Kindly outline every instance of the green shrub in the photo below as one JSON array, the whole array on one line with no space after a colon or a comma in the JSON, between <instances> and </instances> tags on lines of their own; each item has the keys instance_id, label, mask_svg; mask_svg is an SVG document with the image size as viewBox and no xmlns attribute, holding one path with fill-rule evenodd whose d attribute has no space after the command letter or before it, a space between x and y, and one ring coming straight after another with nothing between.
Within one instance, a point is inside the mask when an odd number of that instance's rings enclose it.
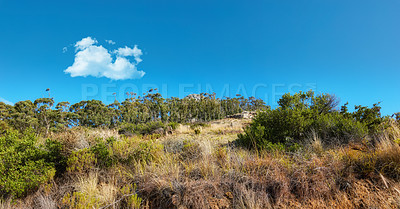
<instances>
[{"instance_id":1,"label":"green shrub","mask_svg":"<svg viewBox=\"0 0 400 209\"><path fill-rule=\"evenodd\" d=\"M338 112L334 112L329 114L321 115L317 118L309 129L313 129L318 135L322 140L323 143L328 144L338 143L341 144L346 144L353 140L360 139L368 133L368 129L365 125L358 121L352 118L349 118L343 115Z\"/></svg>"},{"instance_id":2,"label":"green shrub","mask_svg":"<svg viewBox=\"0 0 400 209\"><path fill-rule=\"evenodd\" d=\"M9 128L8 124L4 121L0 120L0 134L1 134L9 129Z\"/></svg>"},{"instance_id":3,"label":"green shrub","mask_svg":"<svg viewBox=\"0 0 400 209\"><path fill-rule=\"evenodd\" d=\"M117 140L113 137L108 138L105 143L102 139L96 139L96 144L90 148L91 152L96 155L95 156L97 160L97 165L101 167L110 167L113 163L112 144L112 143Z\"/></svg>"},{"instance_id":4,"label":"green shrub","mask_svg":"<svg viewBox=\"0 0 400 209\"><path fill-rule=\"evenodd\" d=\"M288 147L296 146L296 144L301 143L313 130L321 139L322 143L327 144L337 143L338 144L347 143L352 140L359 140L367 134L376 131L381 123L382 119L379 112L380 108L376 105L370 109L363 107L358 107L357 111L353 113L348 113L346 106L342 107L342 113L335 109L337 103L334 97L328 94L323 94L316 96L310 91L306 93L302 92L292 95L286 94L278 101L279 106L275 110L267 109L259 113L254 119L250 126L246 127L244 133L239 135L239 143L248 147L262 149L267 149L271 148L271 144L282 144Z\"/></svg>"},{"instance_id":5,"label":"green shrub","mask_svg":"<svg viewBox=\"0 0 400 209\"><path fill-rule=\"evenodd\" d=\"M165 128L165 125L160 121L150 121L152 122L145 123L133 124L129 123L121 125L121 126L118 132L126 135L133 134L137 134L146 135L151 134L156 130L160 128Z\"/></svg>"},{"instance_id":6,"label":"green shrub","mask_svg":"<svg viewBox=\"0 0 400 209\"><path fill-rule=\"evenodd\" d=\"M193 130L201 128L210 127L211 125L207 123L201 122L198 122L190 124L190 128Z\"/></svg>"},{"instance_id":7,"label":"green shrub","mask_svg":"<svg viewBox=\"0 0 400 209\"><path fill-rule=\"evenodd\" d=\"M123 203L122 207L124 208L139 209L142 203L142 198L138 196L137 191L137 187L135 183L132 187L131 183L122 187L120 193L125 197Z\"/></svg>"},{"instance_id":8,"label":"green shrub","mask_svg":"<svg viewBox=\"0 0 400 209\"><path fill-rule=\"evenodd\" d=\"M170 122L170 124L169 122L167 126L169 126L173 129L171 130L176 130L178 128L179 124L180 123L174 122Z\"/></svg>"},{"instance_id":9,"label":"green shrub","mask_svg":"<svg viewBox=\"0 0 400 209\"><path fill-rule=\"evenodd\" d=\"M53 140L47 139L45 143L45 148L47 151L48 152L45 158L47 162L52 162L54 165L56 169L56 173L58 177L59 176L61 175L65 172L67 165L67 161L66 157L62 154L63 152L63 147L62 143Z\"/></svg>"},{"instance_id":10,"label":"green shrub","mask_svg":"<svg viewBox=\"0 0 400 209\"><path fill-rule=\"evenodd\" d=\"M375 105L374 103L372 108L367 108L369 107L358 105L354 107L356 111L352 113L352 117L367 127L369 134L375 134L380 132L385 128L384 125L385 117L381 117L381 113L380 112L381 108L377 102Z\"/></svg>"},{"instance_id":11,"label":"green shrub","mask_svg":"<svg viewBox=\"0 0 400 209\"><path fill-rule=\"evenodd\" d=\"M114 143L112 148L115 159L122 163L129 164L133 162L147 163L156 160L160 155L163 150L163 146L157 143L152 140L147 140L143 141L141 138L135 137L130 138L123 138L119 140Z\"/></svg>"},{"instance_id":12,"label":"green shrub","mask_svg":"<svg viewBox=\"0 0 400 209\"><path fill-rule=\"evenodd\" d=\"M75 151L74 150L68 158L67 163L67 172L71 174L78 174L87 173L91 170L94 169L97 162L97 160L94 153L93 153L87 148L86 148Z\"/></svg>"},{"instance_id":13,"label":"green shrub","mask_svg":"<svg viewBox=\"0 0 400 209\"><path fill-rule=\"evenodd\" d=\"M400 112L396 112L398 113L394 113L392 117L394 117L397 124L400 126Z\"/></svg>"},{"instance_id":14,"label":"green shrub","mask_svg":"<svg viewBox=\"0 0 400 209\"><path fill-rule=\"evenodd\" d=\"M135 161L138 162L143 162L147 163L156 160L159 156L161 151L162 153L163 149L163 146L151 140L147 140L147 141L140 142L135 148L132 156Z\"/></svg>"},{"instance_id":15,"label":"green shrub","mask_svg":"<svg viewBox=\"0 0 400 209\"><path fill-rule=\"evenodd\" d=\"M30 192L35 190L42 184L48 181L54 177L56 170L54 161L59 159L55 153L56 150L51 149L59 146L55 143L47 141L47 145L50 150L46 150L44 146L36 146L37 139L31 130L20 135L17 131L8 131L5 135L0 137L0 192L1 196L21 197L26 195Z\"/></svg>"}]
</instances>

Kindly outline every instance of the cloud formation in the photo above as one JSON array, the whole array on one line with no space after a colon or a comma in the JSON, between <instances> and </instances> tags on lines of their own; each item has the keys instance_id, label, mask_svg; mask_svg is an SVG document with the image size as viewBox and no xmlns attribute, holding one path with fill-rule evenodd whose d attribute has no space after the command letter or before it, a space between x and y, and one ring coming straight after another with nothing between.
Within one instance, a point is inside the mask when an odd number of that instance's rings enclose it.
<instances>
[{"instance_id":1,"label":"cloud formation","mask_svg":"<svg viewBox=\"0 0 400 209\"><path fill-rule=\"evenodd\" d=\"M13 103L1 97L0 98L0 102L2 102L9 105L15 105Z\"/></svg>"},{"instance_id":2,"label":"cloud formation","mask_svg":"<svg viewBox=\"0 0 400 209\"><path fill-rule=\"evenodd\" d=\"M138 47L137 49L137 45L135 45L133 49L126 46L124 47L126 48L119 48L118 50L114 50L114 54L115 53L120 56L124 57L133 56L137 63L139 63L143 60L139 57L144 54L142 52Z\"/></svg>"},{"instance_id":3,"label":"cloud formation","mask_svg":"<svg viewBox=\"0 0 400 209\"><path fill-rule=\"evenodd\" d=\"M68 73L73 77L81 76L85 77L89 76L109 78L113 80L136 79L141 78L145 75L145 71L138 71L136 66L142 61L141 57L142 52L136 45L132 48L126 46L123 48L119 48L113 51L107 49L101 45L97 45L98 41L90 36L75 43L75 56L74 63L63 72ZM133 57L134 61L129 59L129 57Z\"/></svg>"},{"instance_id":4,"label":"cloud formation","mask_svg":"<svg viewBox=\"0 0 400 209\"><path fill-rule=\"evenodd\" d=\"M105 40L108 44L115 45L117 43L111 40Z\"/></svg>"}]
</instances>

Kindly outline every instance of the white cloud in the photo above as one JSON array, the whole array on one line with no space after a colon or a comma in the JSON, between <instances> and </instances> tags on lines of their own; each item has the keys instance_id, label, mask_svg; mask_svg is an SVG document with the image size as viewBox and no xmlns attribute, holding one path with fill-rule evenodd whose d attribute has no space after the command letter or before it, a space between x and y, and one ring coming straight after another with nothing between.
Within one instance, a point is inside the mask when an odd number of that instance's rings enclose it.
<instances>
[{"instance_id":1,"label":"white cloud","mask_svg":"<svg viewBox=\"0 0 400 209\"><path fill-rule=\"evenodd\" d=\"M0 102L2 102L9 105L13 105L15 104L1 97L0 98Z\"/></svg>"},{"instance_id":2,"label":"white cloud","mask_svg":"<svg viewBox=\"0 0 400 209\"><path fill-rule=\"evenodd\" d=\"M90 46L91 46L98 43L96 39L92 39L91 37L86 37L88 38L83 38L83 39L79 41L75 44L76 50L83 50L89 47Z\"/></svg>"},{"instance_id":3,"label":"white cloud","mask_svg":"<svg viewBox=\"0 0 400 209\"><path fill-rule=\"evenodd\" d=\"M105 40L108 44L115 45L116 43L114 41L110 40Z\"/></svg>"},{"instance_id":4,"label":"white cloud","mask_svg":"<svg viewBox=\"0 0 400 209\"><path fill-rule=\"evenodd\" d=\"M139 57L144 54L142 52L135 44L134 48L130 48L126 46L123 48L119 48L116 50L114 50L114 54L115 53L120 56L126 57L129 56L133 56L136 62L139 63L143 60Z\"/></svg>"},{"instance_id":5,"label":"white cloud","mask_svg":"<svg viewBox=\"0 0 400 209\"><path fill-rule=\"evenodd\" d=\"M143 77L146 73L143 71L138 71L136 65L143 60L139 58L142 54L141 50L136 46L132 49L128 47L118 49L118 51L122 49L121 54L117 52L111 52L101 45L94 45L98 42L90 37L86 37L79 41L75 44L76 51L74 63L63 72L68 73L73 77L82 76L106 77L114 80L133 79L137 79ZM136 62L134 62L128 59L129 56L133 56Z\"/></svg>"},{"instance_id":6,"label":"white cloud","mask_svg":"<svg viewBox=\"0 0 400 209\"><path fill-rule=\"evenodd\" d=\"M62 52L63 50L63 54L64 53L68 51L68 48L67 47L63 47Z\"/></svg>"}]
</instances>

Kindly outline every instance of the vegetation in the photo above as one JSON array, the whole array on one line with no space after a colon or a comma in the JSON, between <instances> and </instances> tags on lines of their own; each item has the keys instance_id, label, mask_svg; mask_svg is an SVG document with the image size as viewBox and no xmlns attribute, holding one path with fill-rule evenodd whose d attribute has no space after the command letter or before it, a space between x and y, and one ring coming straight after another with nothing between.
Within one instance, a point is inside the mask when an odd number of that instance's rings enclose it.
<instances>
[{"instance_id":1,"label":"vegetation","mask_svg":"<svg viewBox=\"0 0 400 209\"><path fill-rule=\"evenodd\" d=\"M335 144L346 144L352 141L363 140L367 135L372 136L384 130L385 120L380 113L380 107L375 103L372 108L361 106L355 106L355 112L348 112L347 103L338 110L336 107L338 102L334 96L327 94L315 95L313 91L296 93L295 95L285 94L278 102L279 106L275 109L268 109L258 114L251 125L245 129L245 133L239 135L240 143L248 147L254 147L258 149L264 149L274 147L280 144L289 147L304 142L305 139L309 138L308 134L312 133L321 138L324 145ZM389 121L388 117L385 121Z\"/></svg>"},{"instance_id":2,"label":"vegetation","mask_svg":"<svg viewBox=\"0 0 400 209\"><path fill-rule=\"evenodd\" d=\"M0 102L0 208L222 208L400 208L400 135L399 112L391 117L381 117L379 103L370 107L356 106L353 112L349 112L347 106L337 107L338 102L334 96L326 94L316 95L312 92L301 92L293 95L286 94L280 99L278 108L272 110L261 102L255 105L248 100L242 104L240 98L217 99L204 95L201 101L194 98L177 99L175 105L170 105L171 99L161 99L153 92L146 100L130 98L123 104L116 103L106 106L98 101L85 101L69 106L67 102L54 106L52 99L40 99L34 102L24 101L11 106ZM254 119L216 119L245 110L259 110ZM186 105L192 108L179 109Z\"/></svg>"},{"instance_id":3,"label":"vegetation","mask_svg":"<svg viewBox=\"0 0 400 209\"><path fill-rule=\"evenodd\" d=\"M40 185L45 183L54 177L58 165L62 172L62 168L63 159L58 152L60 151L60 146L57 142L47 141L44 146L35 147L37 139L31 131L28 131L23 134L10 130L0 138L0 189L1 196L6 197L10 196L21 197L32 191L36 190Z\"/></svg>"},{"instance_id":4,"label":"vegetation","mask_svg":"<svg viewBox=\"0 0 400 209\"><path fill-rule=\"evenodd\" d=\"M186 97L182 99L173 97L165 99L158 93L151 89L147 95L136 97L132 92L131 96L121 103L117 101L109 105L105 105L100 101L96 100L84 101L71 105L67 102L60 102L54 107L54 100L51 98L41 98L31 102L30 100L18 102L13 106L4 103L0 103L0 131L6 129L10 126L21 131L31 128L42 134L48 135L49 131L54 131L61 130L72 126L113 128L121 126L135 128L132 124L139 126L144 123L154 122L158 121L164 123L183 123L197 121L209 121L226 117L226 116L244 111L254 111L264 108L265 104L262 100L251 97L247 99L243 97L229 98L220 99L215 97L215 94L202 93L194 97ZM133 133L139 131L131 130Z\"/></svg>"}]
</instances>

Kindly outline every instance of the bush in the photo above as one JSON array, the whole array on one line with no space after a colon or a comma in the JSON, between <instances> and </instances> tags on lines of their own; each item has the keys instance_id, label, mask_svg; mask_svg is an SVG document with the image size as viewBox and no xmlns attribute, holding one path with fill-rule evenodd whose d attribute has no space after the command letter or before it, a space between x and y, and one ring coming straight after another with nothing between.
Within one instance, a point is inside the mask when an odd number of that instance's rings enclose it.
<instances>
[{"instance_id":1,"label":"bush","mask_svg":"<svg viewBox=\"0 0 400 209\"><path fill-rule=\"evenodd\" d=\"M47 162L52 162L54 165L56 169L56 175L58 176L62 175L65 171L67 166L67 161L66 157L62 154L63 152L63 147L62 143L53 140L47 139L45 143L45 149L48 153L46 154L45 158Z\"/></svg>"},{"instance_id":2,"label":"bush","mask_svg":"<svg viewBox=\"0 0 400 209\"><path fill-rule=\"evenodd\" d=\"M201 128L211 127L211 125L207 123L201 122L198 122L190 124L190 128L193 130Z\"/></svg>"},{"instance_id":3,"label":"bush","mask_svg":"<svg viewBox=\"0 0 400 209\"><path fill-rule=\"evenodd\" d=\"M176 130L178 128L179 124L180 123L174 122L170 122L169 124L168 122L168 126L169 126L173 129L171 130Z\"/></svg>"},{"instance_id":4,"label":"bush","mask_svg":"<svg viewBox=\"0 0 400 209\"><path fill-rule=\"evenodd\" d=\"M15 131L8 131L4 136L0 137L0 192L1 196L21 197L26 195L30 192L35 190L42 184L48 181L54 177L56 170L54 161L59 160L58 155L54 153L58 149L52 150L55 147L59 147L58 144L48 141L47 143L49 150L42 146L36 146L37 139L32 131L29 131L21 135Z\"/></svg>"},{"instance_id":5,"label":"bush","mask_svg":"<svg viewBox=\"0 0 400 209\"><path fill-rule=\"evenodd\" d=\"M122 134L128 135L137 134L146 135L151 134L156 130L162 128L166 127L165 126L161 121L152 121L152 122L136 124L132 124L128 123L127 124L123 124L119 130L119 133Z\"/></svg>"},{"instance_id":6,"label":"bush","mask_svg":"<svg viewBox=\"0 0 400 209\"><path fill-rule=\"evenodd\" d=\"M4 121L0 120L0 134L4 133L5 131L9 129L9 128L8 124Z\"/></svg>"},{"instance_id":7,"label":"bush","mask_svg":"<svg viewBox=\"0 0 400 209\"><path fill-rule=\"evenodd\" d=\"M292 95L286 94L278 101L279 107L273 110L267 109L256 116L250 126L246 127L244 133L239 135L239 143L248 147L255 147L259 149L268 149L273 144L282 144L286 146L292 146L303 141L309 133L314 131L321 139L323 144L329 144L336 143L340 144L347 143L352 140L358 140L367 134L376 132L381 123L382 119L379 112L380 108L376 105L372 108L356 106L357 111L353 113L348 113L346 107L342 107L342 113L335 109L337 103L334 97L328 94L324 94L316 96L310 91L306 93L302 92Z\"/></svg>"},{"instance_id":8,"label":"bush","mask_svg":"<svg viewBox=\"0 0 400 209\"><path fill-rule=\"evenodd\" d=\"M94 169L97 162L97 160L94 153L90 152L90 150L86 148L75 151L73 151L71 155L68 157L67 164L67 172L71 174L78 174L89 173L90 170Z\"/></svg>"},{"instance_id":9,"label":"bush","mask_svg":"<svg viewBox=\"0 0 400 209\"><path fill-rule=\"evenodd\" d=\"M142 203L142 198L138 196L137 191L137 187L135 183L133 186L129 184L130 185L125 185L125 186L121 188L121 194L125 197L123 203L125 203L125 205L123 205L123 208L126 208L139 209Z\"/></svg>"},{"instance_id":10,"label":"bush","mask_svg":"<svg viewBox=\"0 0 400 209\"><path fill-rule=\"evenodd\" d=\"M321 138L323 143L328 144L335 144L333 143L346 144L350 142L350 141L360 139L368 133L368 128L360 122L355 120L351 118L348 118L338 112L334 112L329 114L321 115L317 118L309 129L313 129L318 135Z\"/></svg>"},{"instance_id":11,"label":"bush","mask_svg":"<svg viewBox=\"0 0 400 209\"><path fill-rule=\"evenodd\" d=\"M112 148L114 155L115 159L122 163L131 164L129 163L136 162L147 163L157 159L163 150L163 146L151 140L142 141L142 138L133 137L135 138L124 138L115 142Z\"/></svg>"},{"instance_id":12,"label":"bush","mask_svg":"<svg viewBox=\"0 0 400 209\"><path fill-rule=\"evenodd\" d=\"M102 139L96 139L96 143L95 145L91 147L91 152L96 155L95 156L97 160L97 165L101 167L110 167L113 163L112 144L112 143L116 141L114 137L111 137L107 139L105 143Z\"/></svg>"}]
</instances>

